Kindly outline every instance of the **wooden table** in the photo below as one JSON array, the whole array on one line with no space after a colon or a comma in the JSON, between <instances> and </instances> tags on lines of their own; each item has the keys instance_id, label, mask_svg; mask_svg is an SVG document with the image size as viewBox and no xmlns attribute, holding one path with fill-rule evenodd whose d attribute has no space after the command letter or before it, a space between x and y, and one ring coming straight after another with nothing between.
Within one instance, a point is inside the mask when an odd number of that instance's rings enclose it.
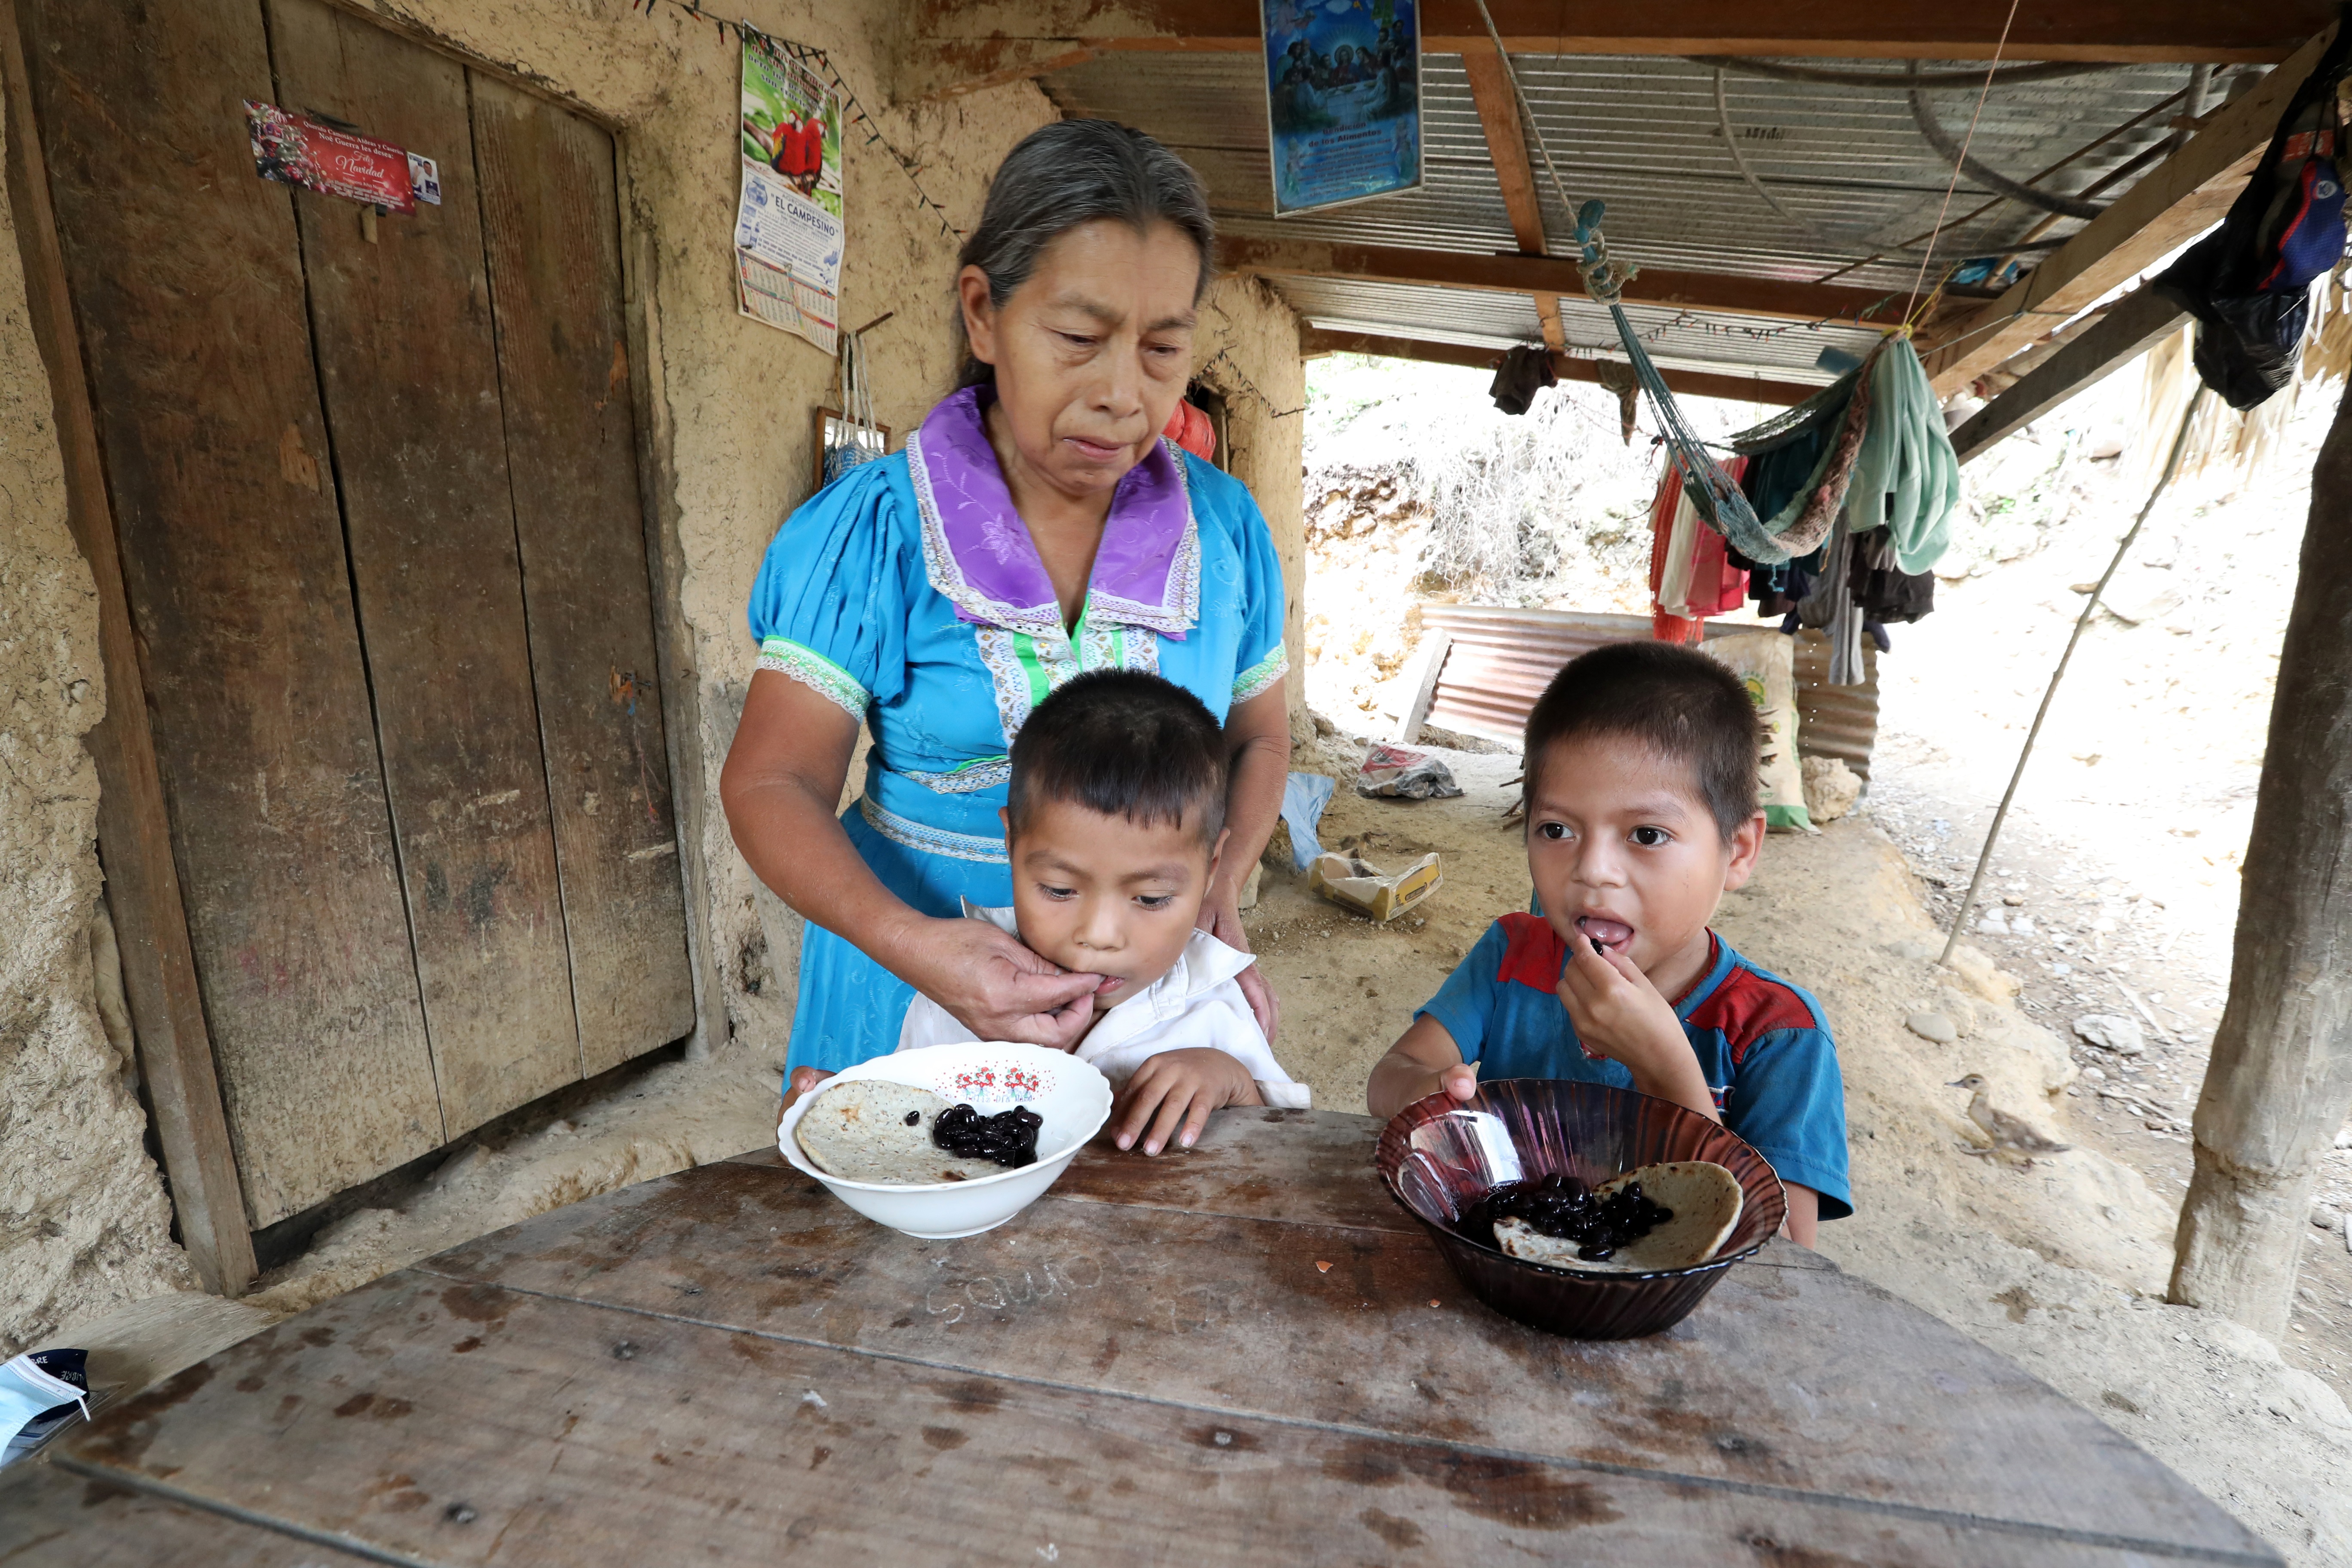
<instances>
[{"instance_id":1,"label":"wooden table","mask_svg":"<svg viewBox=\"0 0 2352 1568\"><path fill-rule=\"evenodd\" d=\"M1805 1250L1780 1242L1732 1273L1685 1324L1650 1341L1587 1344L1526 1331L1471 1300L1370 1172L1371 1120L1276 1110L1223 1115L1196 1152L1151 1160L1089 1150L1040 1203L992 1234L926 1244L868 1224L767 1152L683 1173L544 1215L323 1303L124 1403L0 1490L0 1557L15 1568L64 1564L630 1564L1503 1562L1822 1564L2277 1563L2270 1550L2151 1458L1996 1353Z\"/></svg>"}]
</instances>

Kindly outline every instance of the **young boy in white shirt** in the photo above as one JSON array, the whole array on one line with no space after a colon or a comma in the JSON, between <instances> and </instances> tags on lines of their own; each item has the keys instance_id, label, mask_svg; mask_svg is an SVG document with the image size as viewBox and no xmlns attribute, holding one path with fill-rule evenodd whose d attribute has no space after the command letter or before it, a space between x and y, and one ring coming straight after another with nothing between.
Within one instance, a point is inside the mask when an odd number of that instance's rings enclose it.
<instances>
[{"instance_id":1,"label":"young boy in white shirt","mask_svg":"<svg viewBox=\"0 0 2352 1568\"><path fill-rule=\"evenodd\" d=\"M1223 822L1230 765L1222 727L1192 693L1148 672L1108 669L1077 676L1037 704L1013 739L1005 825L1014 900L1008 910L966 906L967 916L990 921L1064 970L1106 975L1095 996L1095 1019L1072 1050L1108 1076L1117 1093L1111 1124L1119 1148L1191 1147L1214 1110L1230 1105L1307 1108L1310 1091L1290 1079L1274 1056L1234 977L1255 961L1195 926L1229 837ZM973 1040L976 1035L935 1002L918 994L903 1022L898 1049Z\"/></svg>"}]
</instances>

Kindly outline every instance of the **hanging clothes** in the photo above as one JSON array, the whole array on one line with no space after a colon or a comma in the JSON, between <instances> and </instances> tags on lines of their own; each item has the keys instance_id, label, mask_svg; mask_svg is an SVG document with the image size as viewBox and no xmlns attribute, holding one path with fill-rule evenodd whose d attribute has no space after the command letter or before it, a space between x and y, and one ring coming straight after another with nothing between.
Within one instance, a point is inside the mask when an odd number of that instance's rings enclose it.
<instances>
[{"instance_id":1,"label":"hanging clothes","mask_svg":"<svg viewBox=\"0 0 2352 1568\"><path fill-rule=\"evenodd\" d=\"M1959 501L1958 463L1944 423L1940 404L1909 341L1895 337L1885 344L1871 377L1874 400L1867 428L1853 466L1845 500L1851 527L1856 533L1886 528L1901 571L1914 574L1930 572L1948 545L1950 519Z\"/></svg>"},{"instance_id":2,"label":"hanging clothes","mask_svg":"<svg viewBox=\"0 0 2352 1568\"><path fill-rule=\"evenodd\" d=\"M1679 464L1665 462L1653 509L1653 552L1651 581L1654 640L1694 644L1703 639L1705 617L1737 611L1746 600L1748 574L1731 563L1725 541L1704 522L1685 487ZM1738 459L1729 470L1736 479Z\"/></svg>"},{"instance_id":3,"label":"hanging clothes","mask_svg":"<svg viewBox=\"0 0 2352 1568\"><path fill-rule=\"evenodd\" d=\"M1888 621L1914 623L1932 612L1935 579L1932 573L1908 574L1900 569L1891 541L1883 529L1854 536L1848 584L1850 595L1872 625L1882 626Z\"/></svg>"},{"instance_id":4,"label":"hanging clothes","mask_svg":"<svg viewBox=\"0 0 2352 1568\"><path fill-rule=\"evenodd\" d=\"M1558 383L1548 349L1520 345L1507 351L1497 367L1488 392L1498 408L1507 415L1524 416L1538 392Z\"/></svg>"},{"instance_id":5,"label":"hanging clothes","mask_svg":"<svg viewBox=\"0 0 2352 1568\"><path fill-rule=\"evenodd\" d=\"M1822 630L1829 640L1831 657L1826 684L1841 686L1860 685L1866 679L1860 645L1864 617L1848 586L1856 551L1846 515L1842 511L1834 523L1832 537L1824 548L1824 562L1810 593L1797 605L1782 629L1792 632L1800 626Z\"/></svg>"}]
</instances>

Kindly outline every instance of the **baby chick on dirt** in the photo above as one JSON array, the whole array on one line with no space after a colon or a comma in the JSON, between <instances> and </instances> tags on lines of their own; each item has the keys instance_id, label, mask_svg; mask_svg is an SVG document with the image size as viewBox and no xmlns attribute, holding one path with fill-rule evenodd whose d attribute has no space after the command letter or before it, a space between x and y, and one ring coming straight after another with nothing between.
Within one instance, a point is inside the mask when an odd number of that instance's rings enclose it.
<instances>
[{"instance_id":1,"label":"baby chick on dirt","mask_svg":"<svg viewBox=\"0 0 2352 1568\"><path fill-rule=\"evenodd\" d=\"M1986 1134L1991 1146L1980 1149L1960 1144L1963 1152L1980 1157L1991 1157L2030 1167L2033 1156L2066 1152L2071 1146L2053 1142L2040 1134L2021 1119L1990 1104L1984 1077L1972 1073L1947 1086L1972 1090L1972 1097L1967 1111L1970 1121Z\"/></svg>"}]
</instances>

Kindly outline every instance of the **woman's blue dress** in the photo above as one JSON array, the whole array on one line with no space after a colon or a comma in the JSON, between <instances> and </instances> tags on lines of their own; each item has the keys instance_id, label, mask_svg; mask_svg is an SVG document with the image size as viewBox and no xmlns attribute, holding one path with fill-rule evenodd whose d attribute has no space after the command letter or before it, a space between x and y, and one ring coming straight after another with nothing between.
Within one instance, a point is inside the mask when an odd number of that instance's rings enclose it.
<instances>
[{"instance_id":1,"label":"woman's blue dress","mask_svg":"<svg viewBox=\"0 0 2352 1568\"><path fill-rule=\"evenodd\" d=\"M1218 717L1285 675L1283 580L1269 528L1244 485L1163 441L1116 491L1077 629L1066 632L1046 575L981 434L979 396L968 388L939 405L902 452L855 468L796 510L770 545L751 595L749 619L765 668L803 682L867 725L873 737L863 794L841 819L850 840L887 888L927 916L958 916L964 900L997 908L1013 901L999 811L1005 802L1010 738L1037 700L1080 671L1109 667L1152 670L1195 693ZM836 1070L894 1050L912 990L845 940L811 923L803 940L788 1065Z\"/></svg>"}]
</instances>

